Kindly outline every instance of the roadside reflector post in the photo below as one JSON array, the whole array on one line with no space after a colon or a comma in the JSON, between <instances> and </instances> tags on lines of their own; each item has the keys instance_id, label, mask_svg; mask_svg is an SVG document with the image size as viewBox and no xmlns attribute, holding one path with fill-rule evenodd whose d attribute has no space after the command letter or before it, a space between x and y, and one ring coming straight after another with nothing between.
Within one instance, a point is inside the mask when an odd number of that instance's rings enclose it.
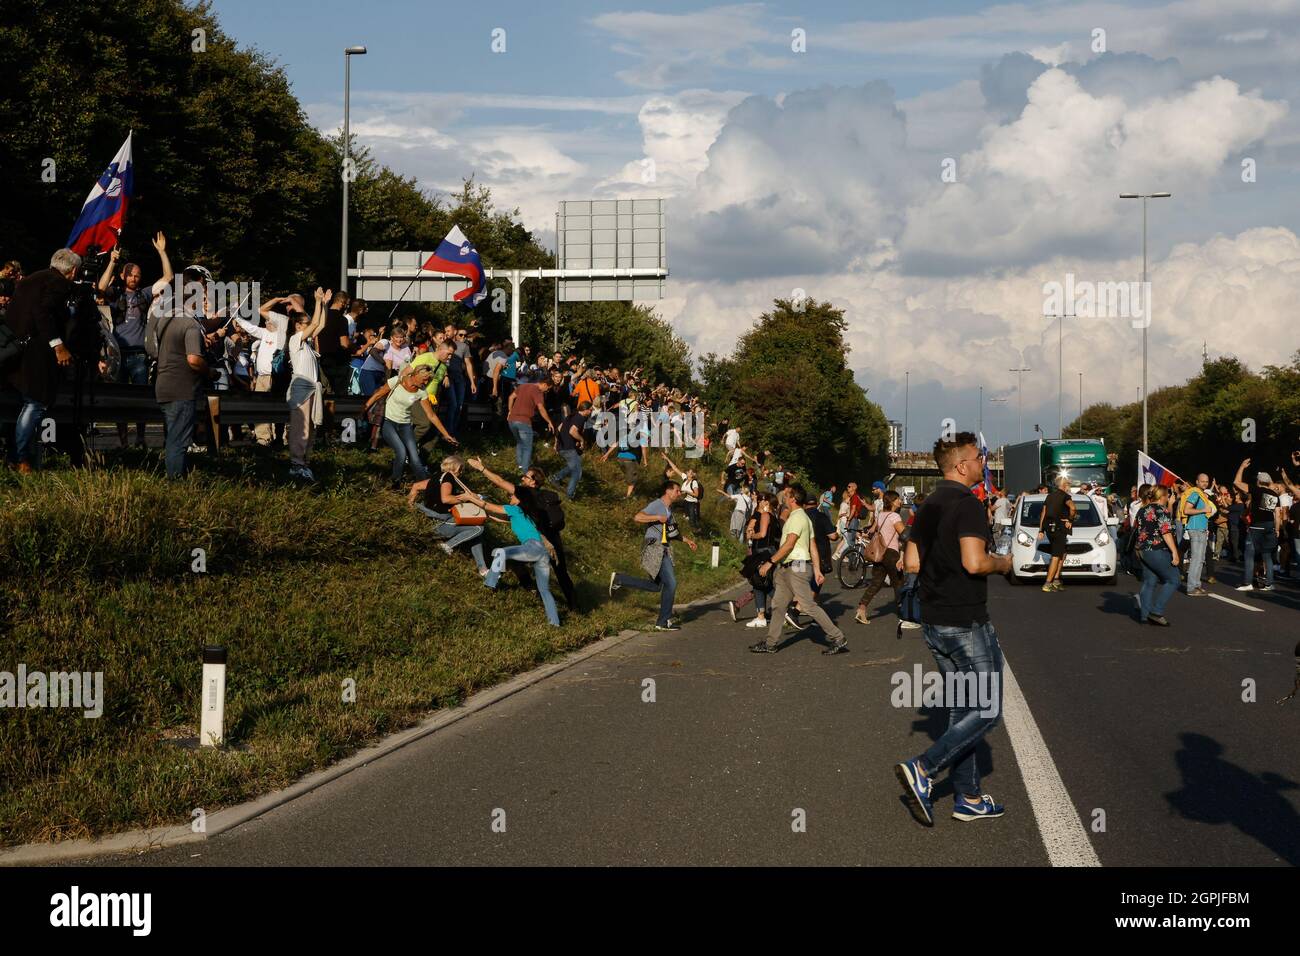
<instances>
[{"instance_id":1,"label":"roadside reflector post","mask_svg":"<svg viewBox=\"0 0 1300 956\"><path fill-rule=\"evenodd\" d=\"M226 680L227 648L208 645L203 648L203 658L200 745L217 747L224 744L224 712Z\"/></svg>"},{"instance_id":2,"label":"roadside reflector post","mask_svg":"<svg viewBox=\"0 0 1300 956\"><path fill-rule=\"evenodd\" d=\"M720 548L717 544L712 546L711 566L715 568L719 567L720 555Z\"/></svg>"}]
</instances>

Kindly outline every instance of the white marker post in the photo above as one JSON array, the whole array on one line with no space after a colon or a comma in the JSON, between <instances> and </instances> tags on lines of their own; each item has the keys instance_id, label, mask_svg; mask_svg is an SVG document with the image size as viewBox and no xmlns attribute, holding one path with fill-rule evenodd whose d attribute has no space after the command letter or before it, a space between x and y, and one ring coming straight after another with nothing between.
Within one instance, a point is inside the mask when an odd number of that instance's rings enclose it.
<instances>
[{"instance_id":1,"label":"white marker post","mask_svg":"<svg viewBox=\"0 0 1300 956\"><path fill-rule=\"evenodd\" d=\"M227 648L220 646L205 646L203 652L200 746L221 746L224 742L224 704L226 681Z\"/></svg>"},{"instance_id":2,"label":"white marker post","mask_svg":"<svg viewBox=\"0 0 1300 956\"><path fill-rule=\"evenodd\" d=\"M720 546L716 545L712 546L711 565L714 568L719 567L720 557Z\"/></svg>"}]
</instances>

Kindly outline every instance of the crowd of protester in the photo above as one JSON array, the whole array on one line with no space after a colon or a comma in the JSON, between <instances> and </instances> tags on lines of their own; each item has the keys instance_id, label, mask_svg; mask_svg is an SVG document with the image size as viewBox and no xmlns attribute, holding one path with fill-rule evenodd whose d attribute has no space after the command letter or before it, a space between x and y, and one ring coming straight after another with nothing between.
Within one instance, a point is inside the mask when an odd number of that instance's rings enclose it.
<instances>
[{"instance_id":1,"label":"crowd of protester","mask_svg":"<svg viewBox=\"0 0 1300 956\"><path fill-rule=\"evenodd\" d=\"M285 446L292 480L314 482L310 461L317 439L393 451L389 481L427 518L448 555L466 547L488 587L495 587L508 562L541 597L548 621L559 623L549 584L554 577L571 611L578 605L562 542L563 501L580 492L585 452L599 446L620 465L624 497L633 497L658 457L657 496L635 516L644 531L641 578L612 573L609 587L652 590L662 595L658 627L671 629L676 582L671 544L696 542L678 531L673 507L681 504L693 533L701 532L704 489L690 461L674 462L669 446L719 452L722 471L715 493L728 512L728 532L746 548L742 573L751 590L728 606L734 620L752 602L756 615L745 626L767 632L752 650L774 651L782 628L808 615L823 627L831 654L844 648L844 637L816 603L822 583L849 549L859 549L872 574L853 615L861 625L871 622L871 603L888 583L896 602L909 581L904 559L913 523L925 496L905 497L882 480L810 493L792 464L743 441L740 428L725 419L710 423L703 403L644 374L484 335L476 318L441 325L413 313L375 322L366 302L340 290L276 296L261 302L255 317L225 312L212 301L212 274L200 264L186 266L180 279L204 290L197 299L164 295L175 278L163 233L153 238L160 276L146 284L141 266L112 251L95 281L75 283L84 263L70 249L56 251L49 267L26 277L16 261L0 266L0 325L21 347L0 372L19 398L17 420L7 440L8 461L22 473L40 466L36 429L69 377L86 376L152 390L164 419L164 461L168 478L184 476L193 453L215 439L202 406L208 394L237 391L285 396L284 424L255 424L247 439L266 448ZM1133 488L1128 500L1087 485L1078 489L1104 519L1114 517L1124 552L1143 577L1140 619L1158 624L1183 569L1188 595L1202 596L1223 560L1244 561L1247 580L1238 590L1271 591L1275 575L1293 573L1300 497L1283 467L1277 484L1265 471L1248 476L1248 459L1228 486L1202 475L1193 483ZM458 453L467 427L496 428L513 439L517 483ZM1009 527L1013 502L994 492L982 503L994 541ZM484 552L488 522L507 523L514 543ZM465 468L479 472L503 500L468 487ZM538 448L547 447L561 464L550 474L536 461ZM1043 590L1060 589L1060 564L1054 558ZM336 404L353 399L360 414L345 419ZM97 308L90 318L74 304L81 293ZM117 440L127 446L130 426L120 423ZM135 442L144 444L145 425L136 423Z\"/></svg>"}]
</instances>

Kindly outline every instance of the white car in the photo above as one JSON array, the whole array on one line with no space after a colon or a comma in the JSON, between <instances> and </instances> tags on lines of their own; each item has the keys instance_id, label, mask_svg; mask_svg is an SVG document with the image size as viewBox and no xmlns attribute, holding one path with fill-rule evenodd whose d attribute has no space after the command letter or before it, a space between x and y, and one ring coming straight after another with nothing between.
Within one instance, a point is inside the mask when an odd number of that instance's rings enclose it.
<instances>
[{"instance_id":1,"label":"white car","mask_svg":"<svg viewBox=\"0 0 1300 956\"><path fill-rule=\"evenodd\" d=\"M1077 494L1071 496L1078 514L1068 535L1062 577L1099 579L1107 583L1114 583L1117 567L1117 520L1103 521L1090 497ZM1045 578L1050 558L1050 546L1045 538L1039 538L1039 527L1046 494L1024 494L1017 500L1010 524L1000 529L1010 536L1010 553L1013 559L1013 582L1022 582Z\"/></svg>"}]
</instances>

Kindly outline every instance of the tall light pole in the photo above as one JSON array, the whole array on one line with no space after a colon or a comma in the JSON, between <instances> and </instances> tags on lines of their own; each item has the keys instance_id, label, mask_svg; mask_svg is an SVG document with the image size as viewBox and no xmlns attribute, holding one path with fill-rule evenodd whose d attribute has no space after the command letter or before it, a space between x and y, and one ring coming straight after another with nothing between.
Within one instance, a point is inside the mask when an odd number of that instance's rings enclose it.
<instances>
[{"instance_id":1,"label":"tall light pole","mask_svg":"<svg viewBox=\"0 0 1300 956\"><path fill-rule=\"evenodd\" d=\"M349 185L353 174L349 167L350 151L350 56L355 55L365 55L368 49L362 45L345 48L345 78L344 101L343 146L343 167L342 172L343 190L341 241L341 269L338 290L347 291L349 191Z\"/></svg>"},{"instance_id":2,"label":"tall light pole","mask_svg":"<svg viewBox=\"0 0 1300 956\"><path fill-rule=\"evenodd\" d=\"M998 457L1003 466L999 478L999 485L1004 478L1005 470L1004 453L1002 450L1002 444L1000 440L1000 424L995 425L995 444L999 447ZM999 405L1005 405L1010 400L1006 397L995 397L990 397L990 404Z\"/></svg>"},{"instance_id":3,"label":"tall light pole","mask_svg":"<svg viewBox=\"0 0 1300 956\"><path fill-rule=\"evenodd\" d=\"M1072 313L1064 312L1059 316L1051 316L1058 320L1058 439L1063 437L1063 327L1064 319L1077 317Z\"/></svg>"},{"instance_id":4,"label":"tall light pole","mask_svg":"<svg viewBox=\"0 0 1300 956\"><path fill-rule=\"evenodd\" d=\"M905 409L903 439L903 450L905 453L908 449L908 420L909 402L910 380L910 370L905 372Z\"/></svg>"},{"instance_id":5,"label":"tall light pole","mask_svg":"<svg viewBox=\"0 0 1300 956\"><path fill-rule=\"evenodd\" d=\"M1157 198L1170 198L1172 193L1166 192L1148 194L1120 194L1120 199L1141 199L1143 211L1143 254L1142 293L1147 296L1145 321L1142 328L1142 384L1141 388L1142 402L1142 450L1144 454L1148 453L1148 410L1147 406L1148 364L1148 328L1152 319L1150 297L1147 293L1148 270L1147 251L1147 200Z\"/></svg>"},{"instance_id":6,"label":"tall light pole","mask_svg":"<svg viewBox=\"0 0 1300 956\"><path fill-rule=\"evenodd\" d=\"M978 431L982 436L982 423L983 397L983 389L981 384L979 387L979 410L978 419L979 423L978 427Z\"/></svg>"},{"instance_id":7,"label":"tall light pole","mask_svg":"<svg viewBox=\"0 0 1300 956\"><path fill-rule=\"evenodd\" d=\"M1022 380L1021 373L1033 370L1028 367L1023 365L1023 358L1019 366L1008 370L1017 374L1017 386L1019 426L1019 441L1023 441L1023 401Z\"/></svg>"},{"instance_id":8,"label":"tall light pole","mask_svg":"<svg viewBox=\"0 0 1300 956\"><path fill-rule=\"evenodd\" d=\"M1083 373L1081 370L1078 374L1079 378L1079 412L1078 416L1081 420L1083 408Z\"/></svg>"}]
</instances>

